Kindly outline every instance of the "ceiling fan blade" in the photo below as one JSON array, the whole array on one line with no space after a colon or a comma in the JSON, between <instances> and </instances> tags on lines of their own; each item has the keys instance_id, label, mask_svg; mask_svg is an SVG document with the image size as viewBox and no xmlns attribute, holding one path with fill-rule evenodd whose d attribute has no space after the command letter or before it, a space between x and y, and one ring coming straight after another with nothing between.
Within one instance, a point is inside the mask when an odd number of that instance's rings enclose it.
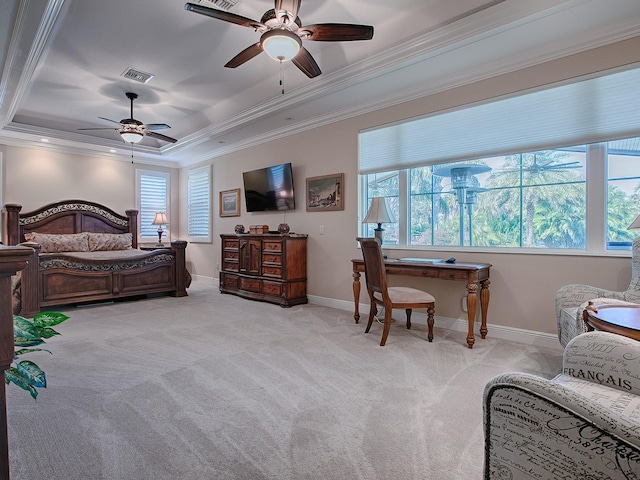
<instances>
[{"instance_id":1,"label":"ceiling fan blade","mask_svg":"<svg viewBox=\"0 0 640 480\"><path fill-rule=\"evenodd\" d=\"M297 17L301 2L301 0L275 0L275 5L274 9L277 15L281 11L286 11L289 17L288 22L282 22L286 24L293 23Z\"/></svg>"},{"instance_id":2,"label":"ceiling fan blade","mask_svg":"<svg viewBox=\"0 0 640 480\"><path fill-rule=\"evenodd\" d=\"M100 119L114 123L119 124L120 126L121 122L116 121L103 117L97 117Z\"/></svg>"},{"instance_id":3,"label":"ceiling fan blade","mask_svg":"<svg viewBox=\"0 0 640 480\"><path fill-rule=\"evenodd\" d=\"M255 44L248 47L242 51L233 58L226 64L224 66L227 68L235 68L241 65L249 60L253 58L263 51L262 47L259 42Z\"/></svg>"},{"instance_id":4,"label":"ceiling fan blade","mask_svg":"<svg viewBox=\"0 0 640 480\"><path fill-rule=\"evenodd\" d=\"M162 140L172 143L176 143L177 141L178 140L159 133L151 131L146 131L146 136L159 139Z\"/></svg>"},{"instance_id":5,"label":"ceiling fan blade","mask_svg":"<svg viewBox=\"0 0 640 480\"><path fill-rule=\"evenodd\" d=\"M582 165L581 165L562 164L564 165L554 165L543 167L543 169L552 170L552 169L556 170L569 169L573 169L582 168Z\"/></svg>"},{"instance_id":6,"label":"ceiling fan blade","mask_svg":"<svg viewBox=\"0 0 640 480\"><path fill-rule=\"evenodd\" d=\"M563 167L580 164L580 162L578 161L570 161L572 162L567 162L555 165L553 166L556 167Z\"/></svg>"},{"instance_id":7,"label":"ceiling fan blade","mask_svg":"<svg viewBox=\"0 0 640 480\"><path fill-rule=\"evenodd\" d=\"M159 130L168 129L172 128L168 125L166 124L145 124L146 129L149 130Z\"/></svg>"},{"instance_id":8,"label":"ceiling fan blade","mask_svg":"<svg viewBox=\"0 0 640 480\"><path fill-rule=\"evenodd\" d=\"M373 38L374 29L373 26L348 24L328 23L322 24L308 25L304 26L297 32L301 38L314 41L344 41L369 40Z\"/></svg>"},{"instance_id":9,"label":"ceiling fan blade","mask_svg":"<svg viewBox=\"0 0 640 480\"><path fill-rule=\"evenodd\" d=\"M304 73L310 78L314 78L322 73L318 65L310 53L303 47L301 47L298 53L293 57L291 61Z\"/></svg>"},{"instance_id":10,"label":"ceiling fan blade","mask_svg":"<svg viewBox=\"0 0 640 480\"><path fill-rule=\"evenodd\" d=\"M266 29L265 25L257 21L238 15L224 11L211 8L191 3L186 3L184 7L185 10L228 22L255 29Z\"/></svg>"},{"instance_id":11,"label":"ceiling fan blade","mask_svg":"<svg viewBox=\"0 0 640 480\"><path fill-rule=\"evenodd\" d=\"M106 130L113 130L117 131L119 130L118 128L105 127L101 128L80 128L76 130L85 131L89 131Z\"/></svg>"}]
</instances>

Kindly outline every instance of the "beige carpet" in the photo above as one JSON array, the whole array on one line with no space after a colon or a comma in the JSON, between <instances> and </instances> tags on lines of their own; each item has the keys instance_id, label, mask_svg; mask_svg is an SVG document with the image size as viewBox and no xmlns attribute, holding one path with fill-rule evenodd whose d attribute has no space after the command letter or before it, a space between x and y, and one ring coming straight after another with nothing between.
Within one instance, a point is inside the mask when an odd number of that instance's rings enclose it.
<instances>
[{"instance_id":1,"label":"beige carpet","mask_svg":"<svg viewBox=\"0 0 640 480\"><path fill-rule=\"evenodd\" d=\"M381 326L376 324L366 336L363 325L355 325L349 312L311 305L286 308L220 294L209 281L195 280L186 298L163 297L87 308L64 309L72 318L57 328L63 335L47 341L52 354L40 353L31 356L47 373L48 385L35 400L13 385L8 387L9 433L12 479L109 480L296 479L481 479L483 458L482 393L485 382L498 373L515 369L552 377L561 369L560 351L540 349L496 339L477 340L473 351L466 348L464 333L435 328L434 343L426 342L426 326L416 325L408 332L401 321L394 323L386 347L379 347Z\"/></svg>"}]
</instances>

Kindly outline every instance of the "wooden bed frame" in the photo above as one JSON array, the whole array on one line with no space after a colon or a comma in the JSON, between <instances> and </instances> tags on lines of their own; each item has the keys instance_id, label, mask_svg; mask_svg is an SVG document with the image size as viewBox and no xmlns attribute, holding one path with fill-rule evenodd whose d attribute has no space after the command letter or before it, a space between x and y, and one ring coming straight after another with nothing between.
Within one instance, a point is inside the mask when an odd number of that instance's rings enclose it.
<instances>
[{"instance_id":1,"label":"wooden bed frame","mask_svg":"<svg viewBox=\"0 0 640 480\"><path fill-rule=\"evenodd\" d=\"M30 256L27 267L21 273L21 316L32 317L44 307L89 302L111 300L154 293L166 293L178 297L186 296L189 276L185 264L186 241L178 240L172 242L170 247L147 251L134 261L111 260L89 261L78 261L70 259L63 254L43 254L42 259L50 263L48 268L41 267L38 243L25 242L25 233L32 232L51 234L68 234L84 232L105 233L132 233L132 247L138 248L137 229L138 210L127 210L123 216L100 204L82 200L67 200L47 205L31 212L21 213L22 205L6 204L2 212L3 238L8 245L22 245L34 248L34 253Z\"/></svg>"}]
</instances>

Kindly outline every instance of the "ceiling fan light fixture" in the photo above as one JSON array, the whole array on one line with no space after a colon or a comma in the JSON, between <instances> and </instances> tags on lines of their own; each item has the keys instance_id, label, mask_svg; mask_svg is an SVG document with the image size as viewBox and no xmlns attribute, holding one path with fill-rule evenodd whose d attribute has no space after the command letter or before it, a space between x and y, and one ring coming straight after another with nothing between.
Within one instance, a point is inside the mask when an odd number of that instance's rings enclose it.
<instances>
[{"instance_id":1,"label":"ceiling fan light fixture","mask_svg":"<svg viewBox=\"0 0 640 480\"><path fill-rule=\"evenodd\" d=\"M119 132L123 140L128 143L135 144L139 143L142 140L143 136L141 133L134 131L121 131Z\"/></svg>"},{"instance_id":2,"label":"ceiling fan light fixture","mask_svg":"<svg viewBox=\"0 0 640 480\"><path fill-rule=\"evenodd\" d=\"M282 62L291 60L298 52L302 45L301 39L294 33L286 29L273 29L264 33L261 38L261 45L264 51L272 58L277 61Z\"/></svg>"}]
</instances>

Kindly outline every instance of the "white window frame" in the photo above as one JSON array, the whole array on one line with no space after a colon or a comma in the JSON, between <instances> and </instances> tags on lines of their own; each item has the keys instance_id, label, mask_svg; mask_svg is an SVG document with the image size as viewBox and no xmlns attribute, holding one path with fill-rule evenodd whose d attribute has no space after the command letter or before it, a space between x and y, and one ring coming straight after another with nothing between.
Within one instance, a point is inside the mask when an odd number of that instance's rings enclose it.
<instances>
[{"instance_id":1,"label":"white window frame","mask_svg":"<svg viewBox=\"0 0 640 480\"><path fill-rule=\"evenodd\" d=\"M212 216L211 212L212 198L212 168L210 164L203 166L188 170L187 189L187 230L189 241L193 243L212 243ZM201 195L206 192L206 198L201 198L198 212L194 212L192 208L195 200L192 195L195 195L192 185L193 180L202 180L203 175L206 183L203 190L197 192ZM198 216L198 225L206 224L206 232L197 232L193 234L194 227L192 225L193 218L192 215L206 215L206 219Z\"/></svg>"},{"instance_id":2,"label":"white window frame","mask_svg":"<svg viewBox=\"0 0 640 480\"><path fill-rule=\"evenodd\" d=\"M409 234L410 228L407 209L409 200L408 183L408 169L399 169L399 197L400 215L397 220L399 224L399 244L385 244L385 250L463 251L472 252L533 254L554 255L552 254L570 255L614 256L629 257L632 251L607 249L607 211L607 142L586 145L586 244L584 249L550 249L489 247L467 246L418 246L409 244ZM358 231L361 236L367 235L368 225L361 222L366 215L367 211L366 196L366 175L360 174L359 179Z\"/></svg>"},{"instance_id":3,"label":"white window frame","mask_svg":"<svg viewBox=\"0 0 640 480\"><path fill-rule=\"evenodd\" d=\"M150 233L148 226L152 224L149 220L149 215L155 215L156 212L161 211L166 214L169 224L163 226L164 234L162 238L162 243L171 241L171 231L170 226L171 222L170 205L171 178L169 173L159 171L136 169L136 207L138 211L138 239L139 243L158 243L157 227L153 226L153 234ZM165 181L166 191L166 196L164 200L164 205L158 204L148 212L143 212L142 203L142 176L156 177ZM143 237L143 221L147 228L145 228L147 235Z\"/></svg>"}]
</instances>

